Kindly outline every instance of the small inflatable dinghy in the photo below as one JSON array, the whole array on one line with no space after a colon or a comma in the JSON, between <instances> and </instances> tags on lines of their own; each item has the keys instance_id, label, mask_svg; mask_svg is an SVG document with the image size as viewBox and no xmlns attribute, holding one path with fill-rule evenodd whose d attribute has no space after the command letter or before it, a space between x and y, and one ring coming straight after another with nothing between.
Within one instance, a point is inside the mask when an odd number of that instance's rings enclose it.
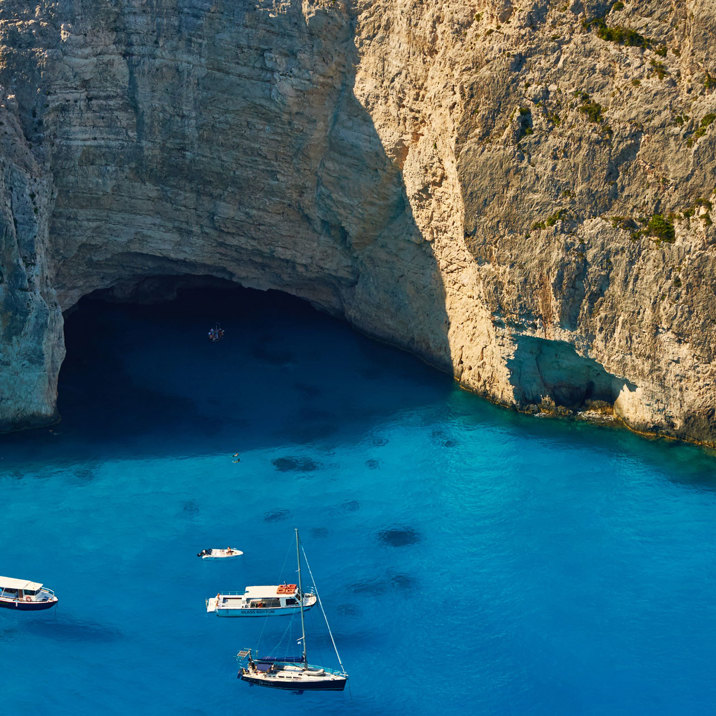
<instances>
[{"instance_id":1,"label":"small inflatable dinghy","mask_svg":"<svg viewBox=\"0 0 716 716\"><path fill-rule=\"evenodd\" d=\"M243 551L230 547L223 549L219 549L215 548L211 549L204 549L200 552L196 555L203 559L226 559L235 558L243 555Z\"/></svg>"}]
</instances>

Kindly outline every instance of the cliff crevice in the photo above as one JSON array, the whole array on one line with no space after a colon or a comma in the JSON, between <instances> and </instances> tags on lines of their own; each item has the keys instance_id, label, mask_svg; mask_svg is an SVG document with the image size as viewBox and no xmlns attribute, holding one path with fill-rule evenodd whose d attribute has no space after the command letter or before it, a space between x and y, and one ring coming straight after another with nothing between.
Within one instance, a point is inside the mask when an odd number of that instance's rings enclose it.
<instances>
[{"instance_id":1,"label":"cliff crevice","mask_svg":"<svg viewBox=\"0 0 716 716\"><path fill-rule=\"evenodd\" d=\"M213 276L256 288L284 290L346 319L368 334L401 346L455 375L461 384L498 402L529 411L579 412L593 404L639 430L716 445L716 232L712 220L716 158L716 67L708 46L716 30L716 12L705 3L515 0L143 0L44 0L31 9L18 0L0 2L0 83L3 87L2 208L0 423L9 428L54 416L56 381L63 354L61 313L91 291L139 284L154 276Z\"/></svg>"}]
</instances>

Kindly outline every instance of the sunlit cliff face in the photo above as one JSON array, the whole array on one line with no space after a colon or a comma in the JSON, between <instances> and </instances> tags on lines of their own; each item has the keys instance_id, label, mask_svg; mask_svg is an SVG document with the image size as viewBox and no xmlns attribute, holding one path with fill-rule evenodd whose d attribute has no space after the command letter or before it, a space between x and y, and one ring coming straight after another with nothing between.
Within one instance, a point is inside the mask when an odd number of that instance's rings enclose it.
<instances>
[{"instance_id":1,"label":"sunlit cliff face","mask_svg":"<svg viewBox=\"0 0 716 716\"><path fill-rule=\"evenodd\" d=\"M0 6L1 80L6 97L1 111L3 259L0 312L3 340L0 358L0 418L7 428L53 417L57 375L63 356L61 313L93 290L113 288L119 296L153 276L213 276L251 287L282 289L342 317L369 334L396 344L453 373L464 385L501 403L535 411L613 411L637 429L714 443L716 439L714 233L710 219L715 157L714 85L708 41L715 29L714 11L691 2L675 9L655 0L629 4L471 1L408 2L141 0L43 3L30 11L22 1L6 0Z\"/></svg>"}]
</instances>

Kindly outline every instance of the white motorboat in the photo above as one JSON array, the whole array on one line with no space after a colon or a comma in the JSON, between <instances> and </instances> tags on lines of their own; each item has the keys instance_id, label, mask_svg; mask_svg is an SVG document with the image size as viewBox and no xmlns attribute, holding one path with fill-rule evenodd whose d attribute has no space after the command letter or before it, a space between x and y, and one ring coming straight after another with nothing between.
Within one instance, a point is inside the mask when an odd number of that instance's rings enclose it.
<instances>
[{"instance_id":1,"label":"white motorboat","mask_svg":"<svg viewBox=\"0 0 716 716\"><path fill-rule=\"evenodd\" d=\"M282 584L283 585L248 586L243 593L237 592L218 593L215 597L206 600L207 612L226 617L258 617L287 615L298 613L302 608L309 609L316 604L317 598L313 592L302 593L297 584Z\"/></svg>"},{"instance_id":2,"label":"white motorboat","mask_svg":"<svg viewBox=\"0 0 716 716\"><path fill-rule=\"evenodd\" d=\"M25 580L6 577L0 577L0 607L14 609L21 611L36 611L48 609L57 604L58 599L52 590L45 587L42 584Z\"/></svg>"},{"instance_id":3,"label":"white motorboat","mask_svg":"<svg viewBox=\"0 0 716 716\"><path fill-rule=\"evenodd\" d=\"M214 548L204 549L196 555L203 559L207 559L211 560L216 559L229 559L236 558L243 555L243 551L230 547L224 549Z\"/></svg>"},{"instance_id":4,"label":"white motorboat","mask_svg":"<svg viewBox=\"0 0 716 716\"><path fill-rule=\"evenodd\" d=\"M318 601L340 666L339 670L308 664L304 615L305 608L300 608L302 637L299 641L304 649L301 657L270 657L262 658L252 655L251 649L241 650L236 657L245 664L239 670L237 678L255 685L301 693L305 691L343 691L349 677L343 666L324 610L313 581L315 597ZM300 550L298 530L296 530L296 545L298 566L299 590L301 590L301 569ZM303 555L312 579L314 579L304 551Z\"/></svg>"}]
</instances>

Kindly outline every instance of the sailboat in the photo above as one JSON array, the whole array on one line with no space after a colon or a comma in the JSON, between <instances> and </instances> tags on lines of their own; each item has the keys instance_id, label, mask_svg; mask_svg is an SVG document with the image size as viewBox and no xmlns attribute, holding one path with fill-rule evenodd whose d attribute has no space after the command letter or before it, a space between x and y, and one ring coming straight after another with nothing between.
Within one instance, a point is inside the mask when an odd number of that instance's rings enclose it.
<instances>
[{"instance_id":1,"label":"sailboat","mask_svg":"<svg viewBox=\"0 0 716 716\"><path fill-rule=\"evenodd\" d=\"M237 678L254 685L299 692L308 691L344 691L348 676L342 663L317 589L304 551L304 558L313 582L316 596L327 626L340 668L339 670L308 664L304 611L303 603L301 606L301 640L303 651L302 656L261 658L252 654L252 649L244 649L237 654L237 659L245 664L238 671ZM298 572L299 592L302 593L301 552L299 532L295 529Z\"/></svg>"}]
</instances>

